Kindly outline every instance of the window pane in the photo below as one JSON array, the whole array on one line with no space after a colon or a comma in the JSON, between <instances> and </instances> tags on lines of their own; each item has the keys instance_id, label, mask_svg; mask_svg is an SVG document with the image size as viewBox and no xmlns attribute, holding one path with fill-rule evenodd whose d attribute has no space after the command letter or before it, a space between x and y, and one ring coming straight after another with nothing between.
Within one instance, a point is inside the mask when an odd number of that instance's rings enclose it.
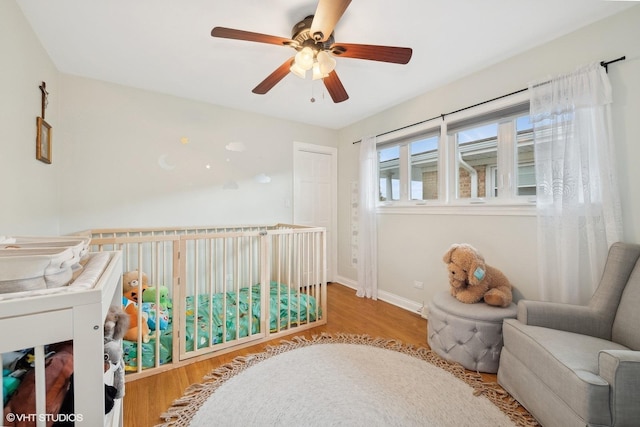
<instances>
[{"instance_id":1,"label":"window pane","mask_svg":"<svg viewBox=\"0 0 640 427\"><path fill-rule=\"evenodd\" d=\"M438 162L438 136L431 137L412 142L409 147L409 150L411 158L410 167L411 185L410 189L411 195L411 200L429 200L438 198L438 170L437 166Z\"/></svg>"},{"instance_id":2,"label":"window pane","mask_svg":"<svg viewBox=\"0 0 640 427\"><path fill-rule=\"evenodd\" d=\"M521 116L516 119L516 130L518 133L526 131L532 131L533 127L532 123L531 123L529 115L524 115L526 116Z\"/></svg>"},{"instance_id":3,"label":"window pane","mask_svg":"<svg viewBox=\"0 0 640 427\"><path fill-rule=\"evenodd\" d=\"M518 165L518 196L532 196L536 195L535 169L533 164L526 165Z\"/></svg>"},{"instance_id":4,"label":"window pane","mask_svg":"<svg viewBox=\"0 0 640 427\"><path fill-rule=\"evenodd\" d=\"M517 196L536 196L536 190L535 165L532 126L528 115L516 118L517 142L517 162L518 166L517 183Z\"/></svg>"},{"instance_id":5,"label":"window pane","mask_svg":"<svg viewBox=\"0 0 640 427\"><path fill-rule=\"evenodd\" d=\"M498 196L494 177L498 175L497 166L497 143L498 123L491 123L464 130L456 133L457 151L458 155L456 159L458 177L457 198L476 198Z\"/></svg>"},{"instance_id":6,"label":"window pane","mask_svg":"<svg viewBox=\"0 0 640 427\"><path fill-rule=\"evenodd\" d=\"M398 145L378 150L379 166L379 171L378 169L380 183L379 194L379 200L384 201L399 200L400 189L399 180L400 175L399 164L400 147Z\"/></svg>"},{"instance_id":7,"label":"window pane","mask_svg":"<svg viewBox=\"0 0 640 427\"><path fill-rule=\"evenodd\" d=\"M497 138L498 127L498 123L491 123L469 129L464 130L457 133L458 137L458 143L462 144L474 141L481 140L489 138Z\"/></svg>"}]
</instances>

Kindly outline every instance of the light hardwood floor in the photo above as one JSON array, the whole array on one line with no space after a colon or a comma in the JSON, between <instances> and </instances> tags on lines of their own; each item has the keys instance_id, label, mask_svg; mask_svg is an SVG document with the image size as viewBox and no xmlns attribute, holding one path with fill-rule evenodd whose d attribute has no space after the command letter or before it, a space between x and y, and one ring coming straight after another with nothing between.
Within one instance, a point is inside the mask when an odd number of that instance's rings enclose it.
<instances>
[{"instance_id":1,"label":"light hardwood floor","mask_svg":"<svg viewBox=\"0 0 640 427\"><path fill-rule=\"evenodd\" d=\"M427 347L427 321L419 315L379 300L375 301L356 297L354 290L339 284L333 283L328 285L328 321L326 325L288 336L304 335L309 338L322 332L334 333L341 332L353 334L362 334L389 339L396 339L406 344ZM211 358L153 376L127 382L124 403L124 427L147 427L156 425L162 421L159 417L184 391L191 384L200 383L205 375L215 368L231 361L237 356L261 352L268 345L278 344L282 338ZM496 381L495 375L483 375L486 381Z\"/></svg>"}]
</instances>

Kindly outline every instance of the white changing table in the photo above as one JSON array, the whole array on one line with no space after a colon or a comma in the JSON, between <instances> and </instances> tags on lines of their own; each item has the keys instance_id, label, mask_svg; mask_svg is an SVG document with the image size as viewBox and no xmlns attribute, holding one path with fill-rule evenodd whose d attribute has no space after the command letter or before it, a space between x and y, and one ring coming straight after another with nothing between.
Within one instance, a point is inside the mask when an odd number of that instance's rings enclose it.
<instances>
[{"instance_id":1,"label":"white changing table","mask_svg":"<svg viewBox=\"0 0 640 427\"><path fill-rule=\"evenodd\" d=\"M104 383L103 346L104 320L111 304L120 306L122 291L122 260L120 251L91 253L84 269L70 286L35 292L17 294L0 294L0 354L64 341L73 340L74 370L74 414L77 418L76 425L95 426L103 425L122 426L122 399L118 399L112 411L106 417L104 413ZM36 407L38 413L44 413L44 360L40 367L36 361ZM39 368L43 373L38 377ZM46 425L39 421L37 425Z\"/></svg>"}]
</instances>

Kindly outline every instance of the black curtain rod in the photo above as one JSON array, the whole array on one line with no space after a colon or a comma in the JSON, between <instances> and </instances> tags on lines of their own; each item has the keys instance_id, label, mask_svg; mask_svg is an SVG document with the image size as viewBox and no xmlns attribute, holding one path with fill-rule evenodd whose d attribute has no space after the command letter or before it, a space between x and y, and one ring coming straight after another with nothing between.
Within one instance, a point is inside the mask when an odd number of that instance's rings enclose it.
<instances>
[{"instance_id":1,"label":"black curtain rod","mask_svg":"<svg viewBox=\"0 0 640 427\"><path fill-rule=\"evenodd\" d=\"M528 87L507 94L484 101L447 113L445 113L408 125L376 135L378 137L386 135L397 131L402 130L418 125L441 118L443 121L446 116L470 109L482 105L523 92L528 90ZM605 71L608 72L608 65L620 61L625 60L627 56L623 56L616 59L609 61L601 61L600 65L605 68ZM362 142L359 140L352 143L355 144Z\"/></svg>"}]
</instances>

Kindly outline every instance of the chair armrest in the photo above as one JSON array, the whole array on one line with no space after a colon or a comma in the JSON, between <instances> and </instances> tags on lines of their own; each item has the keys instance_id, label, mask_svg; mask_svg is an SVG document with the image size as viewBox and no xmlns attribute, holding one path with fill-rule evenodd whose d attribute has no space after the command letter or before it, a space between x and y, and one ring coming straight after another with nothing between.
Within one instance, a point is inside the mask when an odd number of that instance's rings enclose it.
<instances>
[{"instance_id":1,"label":"chair armrest","mask_svg":"<svg viewBox=\"0 0 640 427\"><path fill-rule=\"evenodd\" d=\"M543 327L586 335L592 336L609 340L611 337L611 331L610 326L603 316L595 310L587 306L573 305L569 304L529 300L519 300L517 310L517 319L524 324Z\"/></svg>"},{"instance_id":2,"label":"chair armrest","mask_svg":"<svg viewBox=\"0 0 640 427\"><path fill-rule=\"evenodd\" d=\"M635 425L640 419L640 405L638 405L638 390L640 386L640 351L624 350L603 350L599 352L599 375L610 384L610 401L612 417L612 425Z\"/></svg>"}]
</instances>

